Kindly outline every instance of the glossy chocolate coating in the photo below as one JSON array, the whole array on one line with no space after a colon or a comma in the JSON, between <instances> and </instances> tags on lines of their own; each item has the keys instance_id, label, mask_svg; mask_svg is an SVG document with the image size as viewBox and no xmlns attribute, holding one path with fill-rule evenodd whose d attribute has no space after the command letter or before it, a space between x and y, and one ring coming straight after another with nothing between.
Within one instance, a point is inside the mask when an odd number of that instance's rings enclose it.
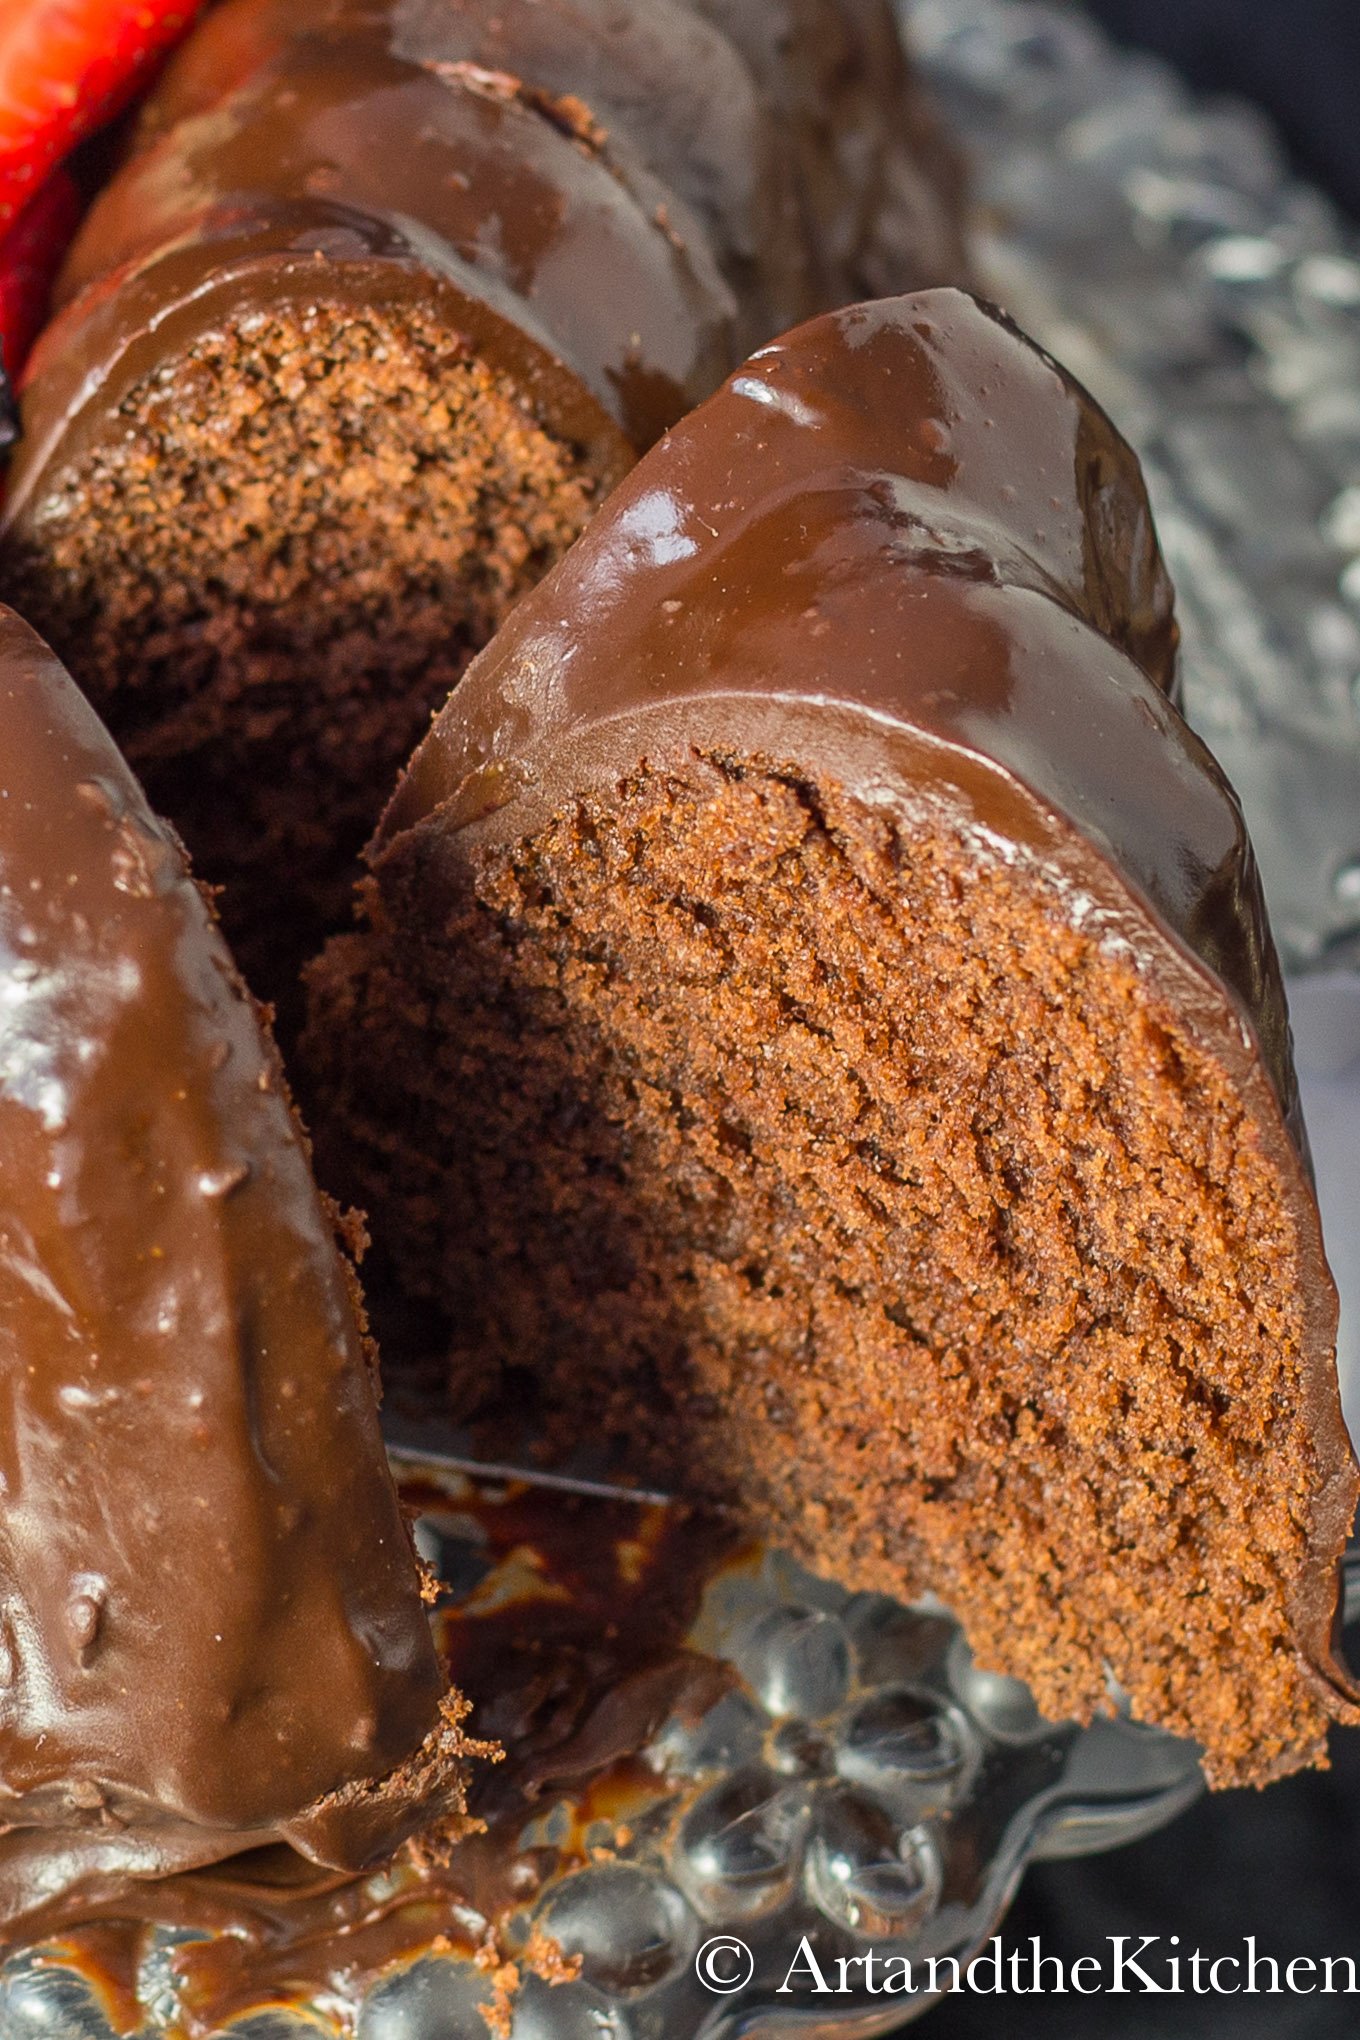
<instances>
[{"instance_id":1,"label":"glossy chocolate coating","mask_svg":"<svg viewBox=\"0 0 1360 2040\"><path fill-rule=\"evenodd\" d=\"M813 309L831 308L863 297L968 280L969 265L961 231L961 195L965 181L960 157L910 75L900 31L900 10L872 0L689 0L739 48L777 109L785 146L793 152L806 241L813 255L816 304Z\"/></svg>"},{"instance_id":2,"label":"glossy chocolate coating","mask_svg":"<svg viewBox=\"0 0 1360 2040\"><path fill-rule=\"evenodd\" d=\"M0 1369L7 1413L0 1431L0 1928L70 1889L102 1891L281 1839L319 1863L360 1867L451 1806L460 1781L425 1740L439 1727L442 1686L411 1548L378 1434L374 1379L352 1276L339 1252L273 1052L171 831L153 818L111 739L53 655L12 612L0 609Z\"/></svg>"},{"instance_id":3,"label":"glossy chocolate coating","mask_svg":"<svg viewBox=\"0 0 1360 2040\"><path fill-rule=\"evenodd\" d=\"M194 33L148 106L134 155L95 203L58 283L58 312L28 369L7 519L22 522L28 504L117 423L120 399L177 348L251 310L416 297L520 382L548 426L589 447L607 479L707 393L749 346L821 305L861 293L884 243L902 284L960 274L954 164L911 89L884 0L742 0L736 12L707 0L462 0L228 0ZM881 9L877 43L861 26Z\"/></svg>"},{"instance_id":4,"label":"glossy chocolate coating","mask_svg":"<svg viewBox=\"0 0 1360 2040\"><path fill-rule=\"evenodd\" d=\"M357 35L406 64L446 71L463 64L501 81L554 97L558 123L595 136L640 188L650 176L660 196L674 193L698 223L745 315L766 337L813 310L796 180L770 96L731 40L685 0L549 0L498 0L492 5L421 0L235 0L208 18L183 49L142 116L137 146L146 147L181 121L222 101L233 81L246 79L298 41L310 48ZM552 100L539 103L552 118Z\"/></svg>"},{"instance_id":5,"label":"glossy chocolate coating","mask_svg":"<svg viewBox=\"0 0 1360 2040\"><path fill-rule=\"evenodd\" d=\"M905 821L937 815L1039 862L1072 901L1074 914L1120 946L1227 1070L1283 1179L1297 1225L1307 1321L1303 1367L1319 1468L1309 1569L1296 1594L1300 1646L1320 1688L1356 1698L1330 1650L1339 1557L1356 1503L1357 1472L1342 1425L1334 1362L1336 1303L1310 1184L1284 995L1249 842L1232 789L1174 706L1172 603L1136 461L1104 416L1064 373L1002 318L959 292L941 291L853 309L815 322L758 354L640 464L559 567L520 606L441 712L399 786L369 853L379 888L421 880L433 926L469 861L487 847L522 840L579 799L600 796L640 765L680 771L696 751L791 761Z\"/></svg>"}]
</instances>

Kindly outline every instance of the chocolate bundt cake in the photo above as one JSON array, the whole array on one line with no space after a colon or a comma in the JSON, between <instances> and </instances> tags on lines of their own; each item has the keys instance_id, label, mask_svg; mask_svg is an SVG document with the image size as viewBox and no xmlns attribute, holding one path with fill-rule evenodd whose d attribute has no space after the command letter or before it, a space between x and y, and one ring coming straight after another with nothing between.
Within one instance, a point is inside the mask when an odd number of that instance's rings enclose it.
<instances>
[{"instance_id":1,"label":"chocolate bundt cake","mask_svg":"<svg viewBox=\"0 0 1360 2040\"><path fill-rule=\"evenodd\" d=\"M1338 1561L1358 1492L1334 1375L1335 1306L1306 1159L1282 985L1237 800L1171 700L1172 607L1136 462L1095 405L1000 316L948 290L828 315L759 353L648 456L471 669L413 758L371 846L363 928L332 942L314 969L308 1037L322 1167L365 1207L398 1290L430 1314L462 1412L534 1400L558 1443L612 1437L632 1467L729 1506L819 1569L903 1597L934 1589L960 1613L982 1662L1025 1677L1050 1715L1090 1717L1122 1686L1138 1716L1199 1739L1214 1782L1261 1781L1322 1758L1328 1716L1358 1719L1356 1691L1331 1654Z\"/></svg>"},{"instance_id":2,"label":"chocolate bundt cake","mask_svg":"<svg viewBox=\"0 0 1360 2040\"><path fill-rule=\"evenodd\" d=\"M96 203L58 283L58 312L27 373L0 560L0 587L65 656L208 880L227 885L220 911L252 983L282 999L325 925L344 921L356 855L404 758L474 651L580 530L603 492L750 348L815 310L884 287L955 279L962 269L949 153L909 84L887 0L225 0L192 35L147 106L133 155Z\"/></svg>"},{"instance_id":3,"label":"chocolate bundt cake","mask_svg":"<svg viewBox=\"0 0 1360 2040\"><path fill-rule=\"evenodd\" d=\"M0 1443L0 1932L73 1894L112 1901L123 1886L281 1840L319 1864L361 1869L420 1827L456 1828L463 1800L457 1703L444 1699L416 1565L384 1457L356 1287L313 1179L275 1056L173 837L153 817L106 731L46 647L9 611L0 611L0 1324L6 1416Z\"/></svg>"}]
</instances>

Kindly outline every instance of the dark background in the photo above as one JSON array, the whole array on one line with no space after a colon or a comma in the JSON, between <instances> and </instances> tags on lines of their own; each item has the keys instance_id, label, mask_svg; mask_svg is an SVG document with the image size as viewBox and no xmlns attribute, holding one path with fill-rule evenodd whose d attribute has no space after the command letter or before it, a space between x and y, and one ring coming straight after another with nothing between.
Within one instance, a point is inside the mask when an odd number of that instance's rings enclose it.
<instances>
[{"instance_id":1,"label":"dark background","mask_svg":"<svg viewBox=\"0 0 1360 2040\"><path fill-rule=\"evenodd\" d=\"M1003 1931L1003 1946L1027 1949L1031 1934L1068 1966L1082 1954L1099 1954L1109 1967L1108 1935L1162 1935L1180 1934L1182 1953L1240 1954L1245 1935L1255 1934L1261 1955L1354 1956L1360 1968L1360 1730L1336 1734L1332 1772L1288 1781L1261 1793L1227 1793L1204 1801L1158 1837L1103 1858L1039 1867L1030 1873ZM1144 46L1172 60L1194 85L1250 97L1275 118L1300 172L1325 188L1360 221L1360 0L1089 0L1089 9L1120 42ZM1360 1997L1045 1997L959 1998L926 2017L922 2040L1148 2040L1360 2040Z\"/></svg>"},{"instance_id":2,"label":"dark background","mask_svg":"<svg viewBox=\"0 0 1360 2040\"><path fill-rule=\"evenodd\" d=\"M1003 1951L1029 1950L1030 1936L1039 1935L1043 1953L1061 1956L1066 1970L1081 1955L1098 1955L1107 1975L1112 1967L1108 1936L1159 1935L1162 1941L1145 1958L1151 1974L1163 1973L1170 1935L1179 1933L1182 1957L1198 1947L1208 1961L1219 1955L1242 1955L1245 1936L1255 1935L1259 1957L1276 1956L1281 1972L1294 1956L1353 1956L1360 1971L1360 1729L1333 1734L1333 1771L1291 1779L1261 1791L1236 1791L1207 1797L1156 1837L1103 1857L1034 1868L1002 1929ZM963 1997L947 2001L920 2025L921 2040L1355 2040L1360 2033L1360 1996L1198 1996L1186 1995Z\"/></svg>"},{"instance_id":3,"label":"dark background","mask_svg":"<svg viewBox=\"0 0 1360 2040\"><path fill-rule=\"evenodd\" d=\"M1249 96L1272 115L1288 142L1299 170L1327 188L1360 220L1360 0L1088 0L1088 10L1121 42L1144 46L1172 60L1193 85Z\"/></svg>"}]
</instances>

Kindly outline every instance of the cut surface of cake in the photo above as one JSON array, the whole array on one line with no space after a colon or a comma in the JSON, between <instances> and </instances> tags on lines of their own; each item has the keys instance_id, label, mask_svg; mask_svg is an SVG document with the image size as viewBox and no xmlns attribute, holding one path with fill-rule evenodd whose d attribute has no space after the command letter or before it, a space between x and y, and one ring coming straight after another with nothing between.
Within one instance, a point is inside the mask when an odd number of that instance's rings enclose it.
<instances>
[{"instance_id":1,"label":"cut surface of cake","mask_svg":"<svg viewBox=\"0 0 1360 2040\"><path fill-rule=\"evenodd\" d=\"M318 1864L356 1870L387 1856L419 1828L457 1833L463 1804L463 1741L433 1648L416 1561L379 1438L374 1377L355 1280L314 1180L276 1056L173 835L155 819L106 731L47 648L9 611L0 611L0 1357L6 1412L0 1455L0 1933L73 1896L114 1909L129 1879L154 1878L282 1841Z\"/></svg>"},{"instance_id":2,"label":"cut surface of cake","mask_svg":"<svg viewBox=\"0 0 1360 2040\"><path fill-rule=\"evenodd\" d=\"M1329 1716L1356 1719L1356 1691L1331 1651L1338 1563L1358 1491L1334 1376L1336 1307L1306 1161L1282 986L1237 800L1174 704L1172 606L1136 461L1092 402L998 315L954 291L832 314L762 351L651 453L468 673L412 760L372 845L360 932L334 940L314 968L307 1038L322 1174L365 1208L394 1290L425 1313L460 1412L535 1404L559 1445L610 1438L633 1468L724 1504L841 1581L906 1597L934 1590L959 1612L982 1663L1026 1678L1049 1715L1090 1717L1122 1687L1138 1716L1200 1740L1214 1782L1260 1781L1322 1757Z\"/></svg>"},{"instance_id":3,"label":"cut surface of cake","mask_svg":"<svg viewBox=\"0 0 1360 2040\"><path fill-rule=\"evenodd\" d=\"M740 7L676 0L226 0L192 34L147 105L130 157L95 204L58 282L58 311L27 372L0 559L0 588L65 657L209 881L227 886L220 910L251 983L286 1004L298 959L344 916L355 858L403 761L474 651L574 538L609 485L753 345L894 269L899 283L950 280L962 271L950 157L908 80L886 0L741 0Z\"/></svg>"}]
</instances>

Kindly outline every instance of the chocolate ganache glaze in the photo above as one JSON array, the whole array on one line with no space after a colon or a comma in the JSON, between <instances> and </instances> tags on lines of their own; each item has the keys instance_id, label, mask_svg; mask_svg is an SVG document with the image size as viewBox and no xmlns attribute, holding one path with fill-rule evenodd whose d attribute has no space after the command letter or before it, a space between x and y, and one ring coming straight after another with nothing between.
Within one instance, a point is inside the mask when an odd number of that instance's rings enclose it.
<instances>
[{"instance_id":1,"label":"chocolate ganache glaze","mask_svg":"<svg viewBox=\"0 0 1360 2040\"><path fill-rule=\"evenodd\" d=\"M541 413L609 465L623 460L711 387L728 360L735 304L702 235L678 218L668 234L653 217L667 194L638 164L624 166L582 106L583 133L516 79L404 46L400 6L338 8L319 23L258 21L249 0L238 0L210 17L186 48L188 114L176 120L176 69L166 81L166 132L158 100L148 110L149 139L97 201L58 281L55 320L26 377L25 453L12 474L11 517L17 516L53 456L66 466L93 435L117 430L119 397L195 335L254 308L418 300L523 380ZM245 59L234 73L218 51L225 41ZM196 90L207 74L218 82L207 105Z\"/></svg>"},{"instance_id":2,"label":"chocolate ganache glaze","mask_svg":"<svg viewBox=\"0 0 1360 2040\"><path fill-rule=\"evenodd\" d=\"M952 291L831 314L760 352L641 463L560 567L522 604L434 722L370 846L365 929L333 941L312 972L311 1057L322 1168L363 1202L397 1284L441 1321L453 1394L467 1408L530 1375L561 1438L612 1434L636 1463L723 1501L839 1579L905 1596L931 1587L957 1608L983 1661L1026 1677L1052 1716L1100 1710L1115 1678L1141 1714L1203 1741L1215 1782L1257 1781L1320 1757L1328 1715L1356 1719L1356 1689L1332 1653L1338 1565L1358 1491L1335 1382L1336 1305L1310 1183L1283 990L1238 802L1175 706L1172 604L1136 462L1092 401L999 315Z\"/></svg>"},{"instance_id":3,"label":"chocolate ganache glaze","mask_svg":"<svg viewBox=\"0 0 1360 2040\"><path fill-rule=\"evenodd\" d=\"M357 1868L388 1854L418 1827L457 1827L463 1788L457 1703L445 1700L412 1549L384 1457L357 1289L313 1180L278 1062L171 832L154 818L110 738L50 652L9 610L0 619L0 1337L6 1417L0 1436L0 1928L76 1892L88 1903L125 1886L281 1840L317 1864Z\"/></svg>"},{"instance_id":4,"label":"chocolate ganache glaze","mask_svg":"<svg viewBox=\"0 0 1360 2040\"><path fill-rule=\"evenodd\" d=\"M878 288L961 277L957 166L911 82L886 0L241 0L226 0L196 27L148 102L127 159L93 205L58 282L55 314L29 365L0 538L0 590L65 659L220 901L232 949L289 1039L299 964L345 916L358 853L402 763L473 653L561 554L639 452L714 387L750 347L818 309Z\"/></svg>"},{"instance_id":5,"label":"chocolate ganache glaze","mask_svg":"<svg viewBox=\"0 0 1360 2040\"><path fill-rule=\"evenodd\" d=\"M134 157L97 202L58 282L57 320L27 378L24 440L10 479L9 520L102 432L116 431L118 398L190 335L251 306L418 296L524 380L546 415L616 465L709 391L746 344L859 289L890 261L900 282L961 276L957 161L912 88L890 13L875 0L553 0L459 0L229 0L196 29L147 107Z\"/></svg>"}]
</instances>

